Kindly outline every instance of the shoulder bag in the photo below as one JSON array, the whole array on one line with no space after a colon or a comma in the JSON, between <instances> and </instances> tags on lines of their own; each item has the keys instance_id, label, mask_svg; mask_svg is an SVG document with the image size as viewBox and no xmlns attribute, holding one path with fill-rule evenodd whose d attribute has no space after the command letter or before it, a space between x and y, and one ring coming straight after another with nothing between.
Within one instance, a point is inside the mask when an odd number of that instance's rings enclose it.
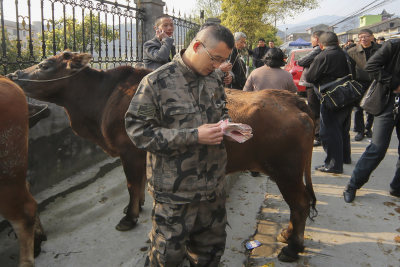
<instances>
[{"instance_id":1,"label":"shoulder bag","mask_svg":"<svg viewBox=\"0 0 400 267\"><path fill-rule=\"evenodd\" d=\"M349 74L341 78L336 79L336 80L319 86L318 90L321 104L323 104L329 109L333 110L337 110L342 108L353 104L361 99L364 93L363 86L358 82L353 79L353 72L351 67L351 63L349 57L347 53L345 53L349 70Z\"/></svg>"},{"instance_id":2,"label":"shoulder bag","mask_svg":"<svg viewBox=\"0 0 400 267\"><path fill-rule=\"evenodd\" d=\"M389 102L390 96L390 85L376 80L373 80L368 89L363 97L360 102L360 107L364 109L366 112L375 116L383 112L385 108Z\"/></svg>"}]
</instances>

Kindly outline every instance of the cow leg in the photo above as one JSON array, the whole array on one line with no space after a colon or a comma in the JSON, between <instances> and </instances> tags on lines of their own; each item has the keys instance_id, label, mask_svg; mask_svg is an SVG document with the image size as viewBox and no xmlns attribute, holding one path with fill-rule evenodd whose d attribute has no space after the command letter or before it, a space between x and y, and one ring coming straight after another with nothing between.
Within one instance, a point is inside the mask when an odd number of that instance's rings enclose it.
<instances>
[{"instance_id":1,"label":"cow leg","mask_svg":"<svg viewBox=\"0 0 400 267\"><path fill-rule=\"evenodd\" d=\"M18 238L19 242L20 255L19 262L19 267L34 267L34 228L36 212L37 207L36 203L30 194L26 191L27 195L23 197L25 202L13 207L17 208L13 211L19 211L11 215L13 216L9 217L8 218L8 214L4 214L6 219L10 222Z\"/></svg>"},{"instance_id":2,"label":"cow leg","mask_svg":"<svg viewBox=\"0 0 400 267\"><path fill-rule=\"evenodd\" d=\"M278 237L278 241L285 241L289 244L282 249L278 257L279 261L291 262L298 259L298 253L304 251L304 233L306 221L310 210L310 204L309 197L306 191L306 189L302 181L302 176L300 175L298 179L285 180L277 178L276 181L281 193L284 199L289 206L290 210L290 221L287 229L284 229Z\"/></svg>"},{"instance_id":3,"label":"cow leg","mask_svg":"<svg viewBox=\"0 0 400 267\"><path fill-rule=\"evenodd\" d=\"M130 198L128 206L126 210L126 214L120 221L115 228L119 231L126 231L130 230L136 226L139 216L140 207L141 203L144 203L144 198L142 199L144 195L144 189L145 165L144 161L134 157L133 153L125 153L127 154L121 157L122 164L127 180L127 185Z\"/></svg>"},{"instance_id":4,"label":"cow leg","mask_svg":"<svg viewBox=\"0 0 400 267\"><path fill-rule=\"evenodd\" d=\"M41 244L42 242L47 240L47 237L43 229L38 213L37 212L35 216L34 233L34 257L36 257L40 254L41 250Z\"/></svg>"}]
</instances>

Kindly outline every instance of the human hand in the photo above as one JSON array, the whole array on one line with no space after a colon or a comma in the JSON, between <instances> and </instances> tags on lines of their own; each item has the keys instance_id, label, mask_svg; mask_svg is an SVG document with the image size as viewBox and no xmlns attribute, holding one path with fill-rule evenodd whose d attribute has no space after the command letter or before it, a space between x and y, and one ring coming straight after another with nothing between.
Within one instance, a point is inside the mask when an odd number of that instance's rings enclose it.
<instances>
[{"instance_id":1,"label":"human hand","mask_svg":"<svg viewBox=\"0 0 400 267\"><path fill-rule=\"evenodd\" d=\"M232 83L232 76L228 71L224 77L223 81L225 85L228 85Z\"/></svg>"},{"instance_id":2,"label":"human hand","mask_svg":"<svg viewBox=\"0 0 400 267\"><path fill-rule=\"evenodd\" d=\"M169 36L162 30L158 29L156 31L156 35L159 40L161 40Z\"/></svg>"},{"instance_id":3,"label":"human hand","mask_svg":"<svg viewBox=\"0 0 400 267\"><path fill-rule=\"evenodd\" d=\"M393 92L397 94L400 94L400 84Z\"/></svg>"},{"instance_id":4,"label":"human hand","mask_svg":"<svg viewBox=\"0 0 400 267\"><path fill-rule=\"evenodd\" d=\"M209 124L204 124L197 128L198 132L198 143L202 144L211 145L216 145L220 144L223 139L223 134L222 130L220 126L221 122L217 122L219 123Z\"/></svg>"},{"instance_id":5,"label":"human hand","mask_svg":"<svg viewBox=\"0 0 400 267\"><path fill-rule=\"evenodd\" d=\"M222 70L221 71L225 72L229 72L232 68L232 64L229 62L224 62L218 67Z\"/></svg>"}]
</instances>

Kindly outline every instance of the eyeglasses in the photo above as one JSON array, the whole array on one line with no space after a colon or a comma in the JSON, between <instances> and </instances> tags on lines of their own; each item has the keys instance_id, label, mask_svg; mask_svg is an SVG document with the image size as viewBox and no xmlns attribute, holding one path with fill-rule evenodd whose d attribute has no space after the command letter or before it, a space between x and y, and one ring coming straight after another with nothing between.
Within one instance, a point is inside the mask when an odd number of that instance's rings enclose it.
<instances>
[{"instance_id":1,"label":"eyeglasses","mask_svg":"<svg viewBox=\"0 0 400 267\"><path fill-rule=\"evenodd\" d=\"M371 37L371 35L361 35L360 34L359 39L367 39Z\"/></svg>"},{"instance_id":2,"label":"eyeglasses","mask_svg":"<svg viewBox=\"0 0 400 267\"><path fill-rule=\"evenodd\" d=\"M200 42L201 44L204 48L207 54L211 60L219 64L221 64L227 61L227 59L223 59L223 58L218 59L211 55L208 50L206 46L201 42Z\"/></svg>"}]
</instances>

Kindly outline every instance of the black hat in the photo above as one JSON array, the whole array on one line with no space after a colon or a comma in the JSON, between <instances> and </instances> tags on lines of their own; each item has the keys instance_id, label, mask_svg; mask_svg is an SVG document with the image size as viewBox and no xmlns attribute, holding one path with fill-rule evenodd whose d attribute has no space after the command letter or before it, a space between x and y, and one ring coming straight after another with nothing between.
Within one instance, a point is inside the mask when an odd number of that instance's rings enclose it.
<instances>
[{"instance_id":1,"label":"black hat","mask_svg":"<svg viewBox=\"0 0 400 267\"><path fill-rule=\"evenodd\" d=\"M382 37L378 37L377 40L380 40L385 41L385 38L381 36Z\"/></svg>"}]
</instances>

